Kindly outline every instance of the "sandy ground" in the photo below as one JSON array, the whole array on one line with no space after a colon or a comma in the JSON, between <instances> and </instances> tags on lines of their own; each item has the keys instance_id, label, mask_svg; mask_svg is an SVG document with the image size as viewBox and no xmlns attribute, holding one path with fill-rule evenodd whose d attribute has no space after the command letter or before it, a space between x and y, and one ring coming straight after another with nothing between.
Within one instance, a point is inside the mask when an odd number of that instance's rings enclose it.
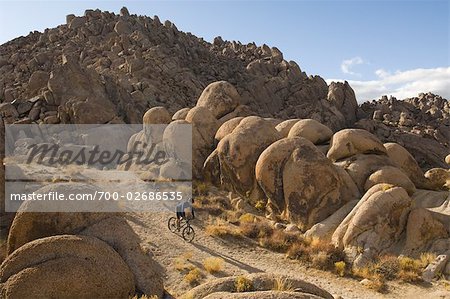
<instances>
[{"instance_id":1,"label":"sandy ground","mask_svg":"<svg viewBox=\"0 0 450 299\"><path fill-rule=\"evenodd\" d=\"M238 241L234 239L225 240L209 236L205 234L200 220L194 220L193 224L196 234L195 240L191 243L185 242L179 234L174 234L168 230L167 221L172 214L168 213L141 213L139 214L127 214L128 220L142 240L142 246L152 251L155 259L166 269L164 284L167 290L176 297L192 288L183 279L184 275L174 268L175 260L188 258L186 262L203 270L202 262L205 258L213 256L224 258L225 264L224 269L218 274L213 276L204 271L205 275L202 282L219 277L259 272L265 272L286 275L315 284L325 289L335 296L347 298L450 298L450 290L444 286L442 282L427 286L420 286L408 284L390 283L388 294L381 294L363 287L356 279L343 278L331 273L305 267L297 262L285 258L283 254L275 253L260 247L251 240Z\"/></svg>"}]
</instances>

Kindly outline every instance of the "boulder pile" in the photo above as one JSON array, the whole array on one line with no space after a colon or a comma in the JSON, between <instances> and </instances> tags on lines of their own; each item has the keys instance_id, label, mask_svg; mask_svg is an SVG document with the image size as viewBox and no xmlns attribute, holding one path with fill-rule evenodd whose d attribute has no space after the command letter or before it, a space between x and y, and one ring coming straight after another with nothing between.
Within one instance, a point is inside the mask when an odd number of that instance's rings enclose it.
<instances>
[{"instance_id":1,"label":"boulder pile","mask_svg":"<svg viewBox=\"0 0 450 299\"><path fill-rule=\"evenodd\" d=\"M327 84L320 76L307 76L294 61L286 61L276 47L225 41L218 37L211 43L179 29L169 21L161 22L158 17L133 16L124 8L117 14L88 9L83 16L68 15L66 24L12 40L0 46L0 137L4 137L4 124L90 124L143 123L143 129L129 138L128 149L137 141L171 148L171 162L152 175L172 177L174 173L182 177L208 181L238 194L249 205L262 205L269 219L291 225L307 236L325 239L344 250L355 267L363 266L383 253L417 256L424 251L450 256L450 155L450 106L447 100L430 93L401 101L388 97L358 106L354 92L347 82ZM150 255L142 251L137 237L122 215L94 213L30 213L25 204L13 219L7 240L7 256L0 268L0 298L36 297L37 292L45 296L62 298L74 296L127 298L139 292L160 297L164 292L160 271ZM194 289L193 298L234 298L232 286L235 278L224 278L220 283ZM192 159L170 141L183 140L174 127L187 124L192 126ZM282 298L331 298L327 292L301 282L292 281L304 294L278 294ZM254 276L248 278L256 285L273 284L273 277ZM274 297L267 288L261 287L257 298ZM4 193L4 167L1 163L0 195ZM161 131L149 129L152 124L166 125ZM4 157L4 138L0 138L0 157ZM2 210L2 226L10 227L10 221L6 221ZM184 165L192 160L192 170ZM2 195L0 205L3 210L4 199Z\"/></svg>"},{"instance_id":2,"label":"boulder pile","mask_svg":"<svg viewBox=\"0 0 450 299\"><path fill-rule=\"evenodd\" d=\"M421 168L426 169L434 167L448 167L444 161L445 156L449 154L450 140L450 103L445 99L437 95L430 93L422 93L417 97L409 98L402 100L398 100L394 97L389 98L383 97L377 101L363 103L358 109L358 120L354 126L365 129L373 133L384 142L395 142L405 147L415 158Z\"/></svg>"},{"instance_id":3,"label":"boulder pile","mask_svg":"<svg viewBox=\"0 0 450 299\"><path fill-rule=\"evenodd\" d=\"M448 168L434 168L424 173L411 153L400 144L391 142L383 144L379 138L368 131L360 128L344 129L334 132L325 125L313 119L297 119L283 120L253 116L239 116L222 123L213 114L203 113L209 117L204 119L203 128L210 128L208 145L209 157L195 160L192 168L201 169L200 163L204 161L201 171L195 173L194 178L208 180L238 194L250 205L265 204L266 216L274 221L297 226L306 236L328 240L347 253L348 258L355 267L361 267L374 260L381 254L404 254L415 256L427 251L443 254L447 252L450 232L450 213L448 206L450 201ZM193 134L193 144L205 141L204 135ZM417 223L430 228L429 230L417 229ZM193 130L198 130L194 123Z\"/></svg>"}]
</instances>

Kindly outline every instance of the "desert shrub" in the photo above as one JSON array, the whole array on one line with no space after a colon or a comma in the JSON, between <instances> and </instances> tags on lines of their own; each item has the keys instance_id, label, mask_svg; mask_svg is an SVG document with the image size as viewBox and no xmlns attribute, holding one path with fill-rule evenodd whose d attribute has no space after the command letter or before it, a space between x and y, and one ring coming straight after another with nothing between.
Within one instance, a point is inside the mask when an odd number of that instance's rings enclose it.
<instances>
[{"instance_id":1,"label":"desert shrub","mask_svg":"<svg viewBox=\"0 0 450 299\"><path fill-rule=\"evenodd\" d=\"M303 239L299 237L296 242L287 250L287 257L292 259L296 259L301 261L307 264L312 267L323 270L331 270L331 271L335 269L335 263L345 260L345 255L342 250L338 249L333 245L322 240L316 238L308 239Z\"/></svg>"},{"instance_id":2,"label":"desert shrub","mask_svg":"<svg viewBox=\"0 0 450 299\"><path fill-rule=\"evenodd\" d=\"M345 275L346 267L346 263L343 261L339 261L334 263L335 268L335 272L340 276L343 277Z\"/></svg>"},{"instance_id":3,"label":"desert shrub","mask_svg":"<svg viewBox=\"0 0 450 299\"><path fill-rule=\"evenodd\" d=\"M266 236L261 238L260 240L260 244L261 246L277 252L286 252L294 243L298 241L298 237L299 238L297 234L289 233L279 230L275 230L270 236Z\"/></svg>"},{"instance_id":4,"label":"desert shrub","mask_svg":"<svg viewBox=\"0 0 450 299\"><path fill-rule=\"evenodd\" d=\"M368 282L365 286L368 288L378 292L383 293L387 291L387 286L383 277L378 275L375 275L371 277Z\"/></svg>"},{"instance_id":5,"label":"desert shrub","mask_svg":"<svg viewBox=\"0 0 450 299\"><path fill-rule=\"evenodd\" d=\"M287 258L294 259L309 263L311 258L311 249L306 245L303 243L296 243L291 246L288 250L286 254Z\"/></svg>"},{"instance_id":6,"label":"desert shrub","mask_svg":"<svg viewBox=\"0 0 450 299\"><path fill-rule=\"evenodd\" d=\"M374 273L379 275L388 280L393 280L397 277L399 270L400 267L398 258L394 256L382 256L379 260L374 266L373 269L374 269Z\"/></svg>"},{"instance_id":7,"label":"desert shrub","mask_svg":"<svg viewBox=\"0 0 450 299\"><path fill-rule=\"evenodd\" d=\"M203 276L201 272L198 268L193 268L185 275L184 280L191 285L195 285L199 284L200 281Z\"/></svg>"},{"instance_id":8,"label":"desert shrub","mask_svg":"<svg viewBox=\"0 0 450 299\"><path fill-rule=\"evenodd\" d=\"M253 282L244 276L238 276L235 280L235 287L237 292L248 292L253 290Z\"/></svg>"},{"instance_id":9,"label":"desert shrub","mask_svg":"<svg viewBox=\"0 0 450 299\"><path fill-rule=\"evenodd\" d=\"M246 222L240 223L240 230L241 234L247 237L254 239L266 237L268 237L273 234L273 229L270 225L263 221L259 222L250 223Z\"/></svg>"},{"instance_id":10,"label":"desert shrub","mask_svg":"<svg viewBox=\"0 0 450 299\"><path fill-rule=\"evenodd\" d=\"M259 227L257 223L241 223L240 226L240 230L241 234L249 238L255 239L258 238L259 234Z\"/></svg>"},{"instance_id":11,"label":"desert shrub","mask_svg":"<svg viewBox=\"0 0 450 299\"><path fill-rule=\"evenodd\" d=\"M221 271L223 267L224 261L222 258L218 257L208 257L210 258L206 258L203 262L203 265L206 271L211 274L216 273Z\"/></svg>"},{"instance_id":12,"label":"desert shrub","mask_svg":"<svg viewBox=\"0 0 450 299\"><path fill-rule=\"evenodd\" d=\"M275 278L273 290L276 291L293 291L294 289L294 288L291 281L290 282L287 278L280 276L278 276Z\"/></svg>"}]
</instances>

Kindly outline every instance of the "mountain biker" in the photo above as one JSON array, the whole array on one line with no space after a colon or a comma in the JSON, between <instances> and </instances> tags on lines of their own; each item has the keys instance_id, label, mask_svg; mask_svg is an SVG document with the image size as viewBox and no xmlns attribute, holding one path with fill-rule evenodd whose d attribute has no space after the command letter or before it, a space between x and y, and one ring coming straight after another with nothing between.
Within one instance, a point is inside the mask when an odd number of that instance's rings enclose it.
<instances>
[{"instance_id":1,"label":"mountain biker","mask_svg":"<svg viewBox=\"0 0 450 299\"><path fill-rule=\"evenodd\" d=\"M194 199L192 197L191 201L188 200L178 204L176 207L176 211L177 227L178 231L180 228L180 224L182 219L189 220L194 219L195 217L194 213L194 209L192 205L194 203Z\"/></svg>"}]
</instances>

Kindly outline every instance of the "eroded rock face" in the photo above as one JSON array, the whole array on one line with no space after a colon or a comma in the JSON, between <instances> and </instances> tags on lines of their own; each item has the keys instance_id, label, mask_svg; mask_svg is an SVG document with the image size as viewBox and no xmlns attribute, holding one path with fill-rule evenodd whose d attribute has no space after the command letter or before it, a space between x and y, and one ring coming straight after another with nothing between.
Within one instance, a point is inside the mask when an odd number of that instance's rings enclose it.
<instances>
[{"instance_id":1,"label":"eroded rock face","mask_svg":"<svg viewBox=\"0 0 450 299\"><path fill-rule=\"evenodd\" d=\"M59 235L35 240L23 246L7 257L0 267L0 293L3 298L100 298L106 297L113 298L128 298L134 294L134 279L130 269L117 252L112 249L108 244L93 237L66 235Z\"/></svg>"},{"instance_id":2,"label":"eroded rock face","mask_svg":"<svg viewBox=\"0 0 450 299\"><path fill-rule=\"evenodd\" d=\"M202 178L202 170L204 162L214 149L214 137L219 127L219 123L210 110L204 107L196 106L190 110L186 117L186 121L192 125L192 163L193 177L198 178Z\"/></svg>"},{"instance_id":3,"label":"eroded rock face","mask_svg":"<svg viewBox=\"0 0 450 299\"><path fill-rule=\"evenodd\" d=\"M371 261L381 252L387 249L398 241L405 227L408 215L411 208L412 201L408 194L403 188L385 184L378 184L369 189L363 197L337 228L332 237L333 243L340 248L345 249L350 258L354 261L356 267L361 267Z\"/></svg>"},{"instance_id":4,"label":"eroded rock face","mask_svg":"<svg viewBox=\"0 0 450 299\"><path fill-rule=\"evenodd\" d=\"M299 225L306 230L316 223L325 219L352 198L344 198L344 189L348 188L340 174L332 163L307 139L297 137L281 139L269 146L259 157L256 168L256 178L269 200L268 207L273 217L277 217Z\"/></svg>"},{"instance_id":5,"label":"eroded rock face","mask_svg":"<svg viewBox=\"0 0 450 299\"><path fill-rule=\"evenodd\" d=\"M219 160L221 173L221 178L223 183L236 191L243 196L251 195L252 192L259 188L256 183L255 176L255 166L260 154L271 144L280 138L278 131L274 127L272 123L259 117L251 116L243 119L233 131L233 132L225 136L219 143L217 147L217 152Z\"/></svg>"},{"instance_id":6,"label":"eroded rock face","mask_svg":"<svg viewBox=\"0 0 450 299\"><path fill-rule=\"evenodd\" d=\"M433 217L433 213L423 208L419 208L412 210L408 217L408 221L406 229L406 242L404 252L411 255L418 255L419 252L424 252L430 249L433 242L438 239L448 238L448 233L443 223Z\"/></svg>"},{"instance_id":7,"label":"eroded rock face","mask_svg":"<svg viewBox=\"0 0 450 299\"><path fill-rule=\"evenodd\" d=\"M355 94L353 90L350 86L346 80L344 83L338 82L333 82L329 85L328 92L328 101L332 102L337 109L345 116L347 125L350 126L356 121L356 114L358 106L356 99Z\"/></svg>"}]
</instances>

